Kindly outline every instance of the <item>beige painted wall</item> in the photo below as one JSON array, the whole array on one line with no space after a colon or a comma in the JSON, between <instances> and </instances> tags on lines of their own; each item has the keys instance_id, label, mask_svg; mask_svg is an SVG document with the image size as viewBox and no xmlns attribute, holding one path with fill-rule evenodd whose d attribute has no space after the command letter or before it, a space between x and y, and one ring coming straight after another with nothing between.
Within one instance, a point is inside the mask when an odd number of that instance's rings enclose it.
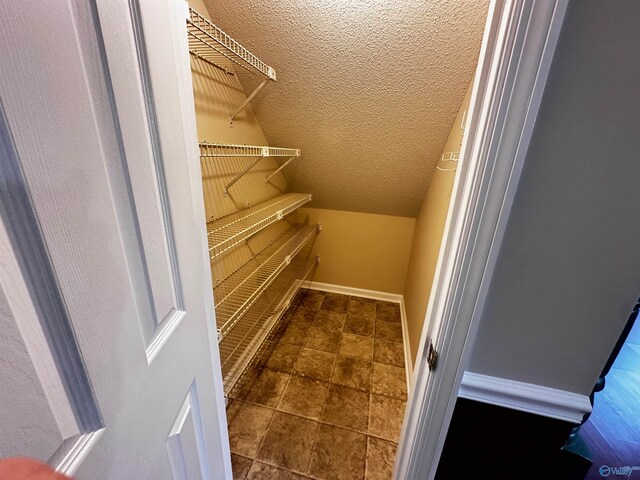
<instances>
[{"instance_id":1,"label":"beige painted wall","mask_svg":"<svg viewBox=\"0 0 640 480\"><path fill-rule=\"evenodd\" d=\"M229 123L229 116L246 98L237 70L234 72L234 64L221 57L219 61L224 68L234 73L233 75L191 56L191 67L198 136L198 140L226 144L268 145L266 138L249 105L239 114L231 127ZM264 178L279 166L278 160L271 158L264 159L232 187L228 196L224 196L224 186L254 160L250 158L209 158L201 161L206 220L219 217L279 195L286 190L286 180L282 174L275 176L268 185ZM214 284L247 260L258 250L280 235L287 224L282 223L261 232L244 245L233 249L219 257L211 266L212 280ZM189 0L190 5L207 18L212 19L201 0ZM276 83L265 88L259 95L267 95L270 88L279 88ZM248 82L259 81L256 77Z\"/></svg>"},{"instance_id":2,"label":"beige painted wall","mask_svg":"<svg viewBox=\"0 0 640 480\"><path fill-rule=\"evenodd\" d=\"M415 362L436 266L439 251L453 186L455 171L445 171L436 169L433 176L420 209L416 222L404 290L404 298L407 321L409 343L413 364ZM470 101L471 87L467 92L453 125L442 153L459 152L463 136L462 121ZM440 161L438 166L444 169L455 169L457 163Z\"/></svg>"},{"instance_id":3,"label":"beige painted wall","mask_svg":"<svg viewBox=\"0 0 640 480\"><path fill-rule=\"evenodd\" d=\"M415 222L414 218L321 209L303 208L299 213L308 215L310 223L322 223L322 230L315 242L314 253L321 256L321 261L317 269L313 280L319 282L399 294L403 292Z\"/></svg>"}]
</instances>

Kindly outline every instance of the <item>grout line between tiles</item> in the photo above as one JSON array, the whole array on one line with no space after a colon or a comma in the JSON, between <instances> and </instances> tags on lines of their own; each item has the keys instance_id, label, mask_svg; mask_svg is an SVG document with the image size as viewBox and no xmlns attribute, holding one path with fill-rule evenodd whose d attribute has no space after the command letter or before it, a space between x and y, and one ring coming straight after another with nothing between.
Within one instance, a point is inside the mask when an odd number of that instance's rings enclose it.
<instances>
[{"instance_id":1,"label":"grout line between tiles","mask_svg":"<svg viewBox=\"0 0 640 480\"><path fill-rule=\"evenodd\" d=\"M270 419L264 434L256 451L256 458L253 460L256 461L260 450L268 433L272 423L275 416L278 411L277 409L277 403L275 408L271 408L273 411L274 412ZM300 350L296 359L293 363L294 367L298 359L302 350ZM270 408L271 407L264 407L266 408ZM283 391L283 396L284 394L284 389ZM290 377L287 383L288 384ZM289 318L289 322L290 324L290 320ZM267 462L262 462L265 463Z\"/></svg>"},{"instance_id":2,"label":"grout line between tiles","mask_svg":"<svg viewBox=\"0 0 640 480\"><path fill-rule=\"evenodd\" d=\"M309 476L309 471L319 433L320 427L322 424L322 420L328 399L331 386L331 381L337 360L337 353L334 358L330 376L329 375L329 379L327 391L320 414L318 422L318 427L316 430L316 436L314 440L313 444L311 448L311 452L305 473ZM341 330L340 338L342 338L342 332Z\"/></svg>"},{"instance_id":3,"label":"grout line between tiles","mask_svg":"<svg viewBox=\"0 0 640 480\"><path fill-rule=\"evenodd\" d=\"M309 461L304 472L303 476L307 477L307 475L310 464L317 439L318 434L320 425L319 421L314 420L318 424L316 428L314 441L313 442L310 453ZM290 376L287 382L287 386L290 381L292 376L295 375L295 365L299 359L303 348L305 348L303 344L296 358L296 359L293 363L292 371L290 372ZM301 418L306 418L309 420L313 420L299 415L293 414L286 412L282 412L276 409L284 396L284 394L286 387L283 391L283 395L276 406L275 412L285 413L293 416L297 416ZM258 449L259 451L266 437L266 433L262 440ZM270 421L266 431L268 432L275 413L274 414ZM314 320L320 310L319 308L314 316ZM302 378L306 378L299 375L295 376ZM291 324L291 319L288 323ZM334 366L335 364L335 358L334 360ZM326 397L325 402L326 404ZM324 297L323 300L324 302ZM306 338L305 341L306 343ZM298 472L293 472L296 473Z\"/></svg>"}]
</instances>

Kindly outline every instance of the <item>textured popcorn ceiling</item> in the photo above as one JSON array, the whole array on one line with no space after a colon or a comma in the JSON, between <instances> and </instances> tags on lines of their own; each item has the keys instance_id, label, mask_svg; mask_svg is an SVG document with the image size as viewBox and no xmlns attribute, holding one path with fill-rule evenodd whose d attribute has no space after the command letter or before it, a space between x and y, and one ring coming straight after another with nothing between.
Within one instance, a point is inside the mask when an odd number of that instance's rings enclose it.
<instances>
[{"instance_id":1,"label":"textured popcorn ceiling","mask_svg":"<svg viewBox=\"0 0 640 480\"><path fill-rule=\"evenodd\" d=\"M230 1L204 0L212 20L277 71L278 81L267 86L251 103L270 145L302 148L303 156L288 169L291 191L313 192L313 207L404 216L416 216L449 131L476 66L488 4L486 0L269 0L236 0ZM247 93L257 84L258 78L241 78Z\"/></svg>"}]
</instances>

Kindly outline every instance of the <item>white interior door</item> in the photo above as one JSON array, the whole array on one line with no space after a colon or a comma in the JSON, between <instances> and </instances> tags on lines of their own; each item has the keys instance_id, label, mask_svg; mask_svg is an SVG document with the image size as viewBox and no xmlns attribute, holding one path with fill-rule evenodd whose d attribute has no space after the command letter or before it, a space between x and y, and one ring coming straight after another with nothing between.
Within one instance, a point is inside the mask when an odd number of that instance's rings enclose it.
<instances>
[{"instance_id":1,"label":"white interior door","mask_svg":"<svg viewBox=\"0 0 640 480\"><path fill-rule=\"evenodd\" d=\"M184 2L177 0L113 0L40 2L33 0L6 0L0 6L0 50L3 64L0 73L0 218L0 406L0 456L24 455L38 458L79 479L190 479L232 478L204 226L204 215L186 35Z\"/></svg>"}]
</instances>

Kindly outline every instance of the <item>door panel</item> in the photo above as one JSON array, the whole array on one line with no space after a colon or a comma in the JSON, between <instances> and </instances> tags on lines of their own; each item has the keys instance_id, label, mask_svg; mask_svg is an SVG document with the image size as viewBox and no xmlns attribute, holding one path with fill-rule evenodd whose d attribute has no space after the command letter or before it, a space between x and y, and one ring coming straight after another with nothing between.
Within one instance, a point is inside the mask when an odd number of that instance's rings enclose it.
<instances>
[{"instance_id":1,"label":"door panel","mask_svg":"<svg viewBox=\"0 0 640 480\"><path fill-rule=\"evenodd\" d=\"M204 448L206 442L204 437L196 391L195 382L191 387L171 429L166 443L173 474L175 480L203 480L210 477L208 463Z\"/></svg>"},{"instance_id":2,"label":"door panel","mask_svg":"<svg viewBox=\"0 0 640 480\"><path fill-rule=\"evenodd\" d=\"M176 478L232 478L204 228L204 216L187 51L183 1L173 0L144 1L51 2L44 17L40 3L11 0L0 6L0 45L8 68L0 73L0 94L7 121L6 140L12 144L23 178L21 182L36 221L70 332L62 337L75 346L88 382L80 385L81 398L96 399L92 417L71 393L69 381L58 361L53 370L62 378L64 398L49 402L50 406L69 404L79 427L51 433L37 450L25 445L15 452L44 459L81 479L133 478L158 480ZM3 417L1 429L8 425L17 432L27 432L29 425ZM42 408L41 416L48 424L64 415ZM47 393L41 380L30 386L40 398ZM44 355L24 349L34 366ZM35 367L24 374L30 379L39 373ZM57 441L60 445L54 457L47 456ZM44 312L38 312L39 323L46 325ZM0 372L8 374L11 370L2 364ZM44 336L52 353L52 338Z\"/></svg>"}]
</instances>

